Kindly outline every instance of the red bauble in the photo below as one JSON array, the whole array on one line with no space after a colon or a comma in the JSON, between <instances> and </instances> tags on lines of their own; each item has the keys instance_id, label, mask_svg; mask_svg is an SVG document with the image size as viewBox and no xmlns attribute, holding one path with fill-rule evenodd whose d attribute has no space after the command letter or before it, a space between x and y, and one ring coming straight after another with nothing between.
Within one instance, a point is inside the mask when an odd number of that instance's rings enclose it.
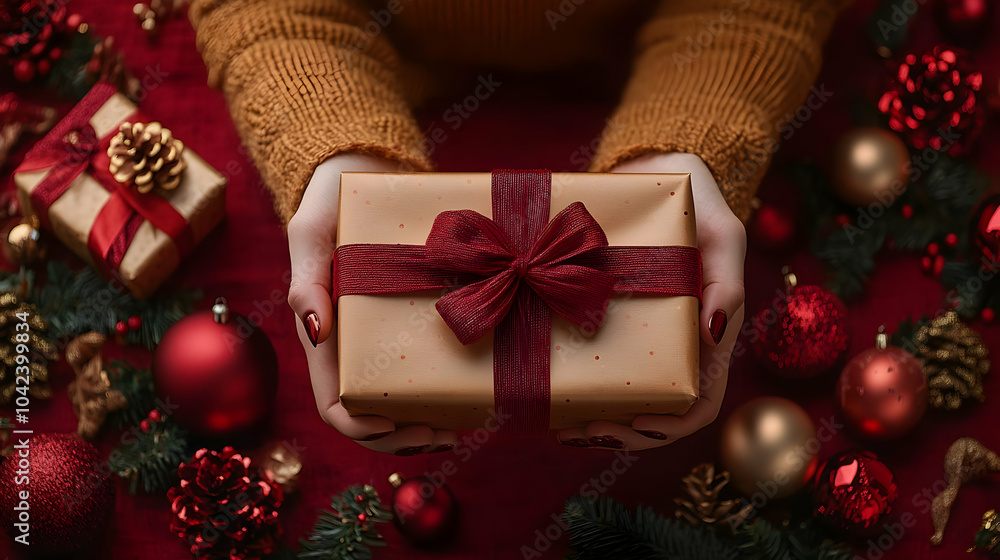
<instances>
[{"instance_id":1,"label":"red bauble","mask_svg":"<svg viewBox=\"0 0 1000 560\"><path fill-rule=\"evenodd\" d=\"M415 543L426 546L439 546L444 544L455 535L458 523L458 505L450 489L442 483L436 483L426 477L420 476L405 480L398 474L393 474L389 480L396 489L391 499L395 525L401 533Z\"/></svg>"},{"instance_id":2,"label":"red bauble","mask_svg":"<svg viewBox=\"0 0 1000 560\"><path fill-rule=\"evenodd\" d=\"M973 245L972 250L974 259L984 268L992 268L993 264L1000 263L1000 191L995 187L989 190L980 200L973 211L970 222L970 238Z\"/></svg>"},{"instance_id":3,"label":"red bauble","mask_svg":"<svg viewBox=\"0 0 1000 560\"><path fill-rule=\"evenodd\" d=\"M878 109L889 116L889 126L900 134L913 149L922 150L929 147L956 156L966 153L978 135L985 121L984 105L978 97L982 84L982 73L966 71L957 51L937 45L933 50L922 55L910 54L906 56L889 88L878 101ZM955 140L943 138L941 131L950 131L948 136L955 135Z\"/></svg>"},{"instance_id":4,"label":"red bauble","mask_svg":"<svg viewBox=\"0 0 1000 560\"><path fill-rule=\"evenodd\" d=\"M208 560L259 559L276 551L278 538L282 533L278 512L283 496L282 487L273 481L266 469L251 468L251 460L237 453L230 447L225 447L220 453L204 449L198 450L189 462L181 464L178 471L182 483L167 492L174 518L169 529L187 542L193 557Z\"/></svg>"},{"instance_id":5,"label":"red bauble","mask_svg":"<svg viewBox=\"0 0 1000 560\"><path fill-rule=\"evenodd\" d=\"M897 496L897 489L893 474L872 452L848 452L831 457L817 475L814 492L814 514L835 527L851 532L863 534L887 517Z\"/></svg>"},{"instance_id":6,"label":"red bauble","mask_svg":"<svg viewBox=\"0 0 1000 560\"><path fill-rule=\"evenodd\" d=\"M212 310L194 313L180 320L166 331L153 356L152 372L158 394L166 402L174 403L177 408L172 416L179 425L199 435L221 438L247 432L262 423L272 409L277 388L277 358L271 342L261 329L242 316L230 312L221 297Z\"/></svg>"},{"instance_id":7,"label":"red bauble","mask_svg":"<svg viewBox=\"0 0 1000 560\"><path fill-rule=\"evenodd\" d=\"M0 522L12 539L21 533L14 525L26 521L30 527L28 549L32 554L51 555L66 555L95 543L101 539L114 508L115 498L114 484L108 473L97 468L104 462L97 450L90 444L73 435L47 433L31 437L28 442L27 457L21 457L19 449L0 463ZM19 511L14 508L22 502L18 494L23 491L29 492L28 511ZM16 472L22 468L30 473L25 484L16 484L21 477Z\"/></svg>"},{"instance_id":8,"label":"red bauble","mask_svg":"<svg viewBox=\"0 0 1000 560\"><path fill-rule=\"evenodd\" d=\"M779 251L787 248L792 244L796 237L797 224L794 212L766 203L762 203L752 216L748 228L749 238L753 244L771 251Z\"/></svg>"},{"instance_id":9,"label":"red bauble","mask_svg":"<svg viewBox=\"0 0 1000 560\"><path fill-rule=\"evenodd\" d=\"M757 338L752 347L759 362L772 372L783 377L796 378L814 377L832 369L842 358L848 347L849 337L846 308L839 298L830 291L818 286L798 286L794 274L786 274L786 292L762 306L760 311L752 318L750 327Z\"/></svg>"},{"instance_id":10,"label":"red bauble","mask_svg":"<svg viewBox=\"0 0 1000 560\"><path fill-rule=\"evenodd\" d=\"M937 0L935 4L935 20L943 33L948 39L956 44L966 46L974 45L981 41L992 20L993 0Z\"/></svg>"},{"instance_id":11,"label":"red bauble","mask_svg":"<svg viewBox=\"0 0 1000 560\"><path fill-rule=\"evenodd\" d=\"M836 392L840 406L848 423L864 436L877 439L887 439L900 436L912 429L924 414L928 404L928 388L927 379L919 360L901 348L886 346L885 335L880 333L875 347L867 350L851 359L842 372L837 385Z\"/></svg>"}]
</instances>

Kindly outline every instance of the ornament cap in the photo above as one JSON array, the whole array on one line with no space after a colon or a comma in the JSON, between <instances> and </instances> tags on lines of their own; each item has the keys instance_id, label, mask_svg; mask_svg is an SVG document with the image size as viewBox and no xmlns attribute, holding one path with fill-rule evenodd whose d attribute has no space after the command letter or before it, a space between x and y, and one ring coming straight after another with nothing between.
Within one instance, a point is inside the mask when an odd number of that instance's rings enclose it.
<instances>
[{"instance_id":1,"label":"ornament cap","mask_svg":"<svg viewBox=\"0 0 1000 560\"><path fill-rule=\"evenodd\" d=\"M212 312L216 323L225 324L228 322L229 314L229 309L225 297L218 297L212 307Z\"/></svg>"},{"instance_id":2,"label":"ornament cap","mask_svg":"<svg viewBox=\"0 0 1000 560\"><path fill-rule=\"evenodd\" d=\"M399 473L392 473L387 479L394 488L399 488L405 480L402 477Z\"/></svg>"},{"instance_id":3,"label":"ornament cap","mask_svg":"<svg viewBox=\"0 0 1000 560\"><path fill-rule=\"evenodd\" d=\"M880 326L878 330L878 334L876 336L876 340L875 345L877 349L885 349L888 345L888 338L885 332L885 326Z\"/></svg>"},{"instance_id":4,"label":"ornament cap","mask_svg":"<svg viewBox=\"0 0 1000 560\"><path fill-rule=\"evenodd\" d=\"M790 266L784 266L781 270L782 275L783 275L786 288L793 288L797 286L797 278Z\"/></svg>"}]
</instances>

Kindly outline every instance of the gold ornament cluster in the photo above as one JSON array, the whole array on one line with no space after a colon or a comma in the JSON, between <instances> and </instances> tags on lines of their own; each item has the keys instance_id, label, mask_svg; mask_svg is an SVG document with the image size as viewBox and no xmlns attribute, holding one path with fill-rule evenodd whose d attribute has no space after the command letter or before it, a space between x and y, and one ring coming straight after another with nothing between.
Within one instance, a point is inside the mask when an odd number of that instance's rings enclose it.
<instances>
[{"instance_id":1,"label":"gold ornament cluster","mask_svg":"<svg viewBox=\"0 0 1000 560\"><path fill-rule=\"evenodd\" d=\"M178 188L185 165L182 156L184 146L182 142L174 137L169 129L163 127L159 122L143 123L124 122L119 126L119 131L112 139L107 153L110 159L109 169L116 181L123 184L132 182L140 193L148 193L155 187L168 191Z\"/></svg>"},{"instance_id":2,"label":"gold ornament cluster","mask_svg":"<svg viewBox=\"0 0 1000 560\"><path fill-rule=\"evenodd\" d=\"M980 402L984 401L983 378L990 370L988 351L978 334L962 322L955 311L949 311L919 329L914 340L917 347L915 354L921 361L928 379L929 401L932 406L943 409L954 410L971 401Z\"/></svg>"}]
</instances>

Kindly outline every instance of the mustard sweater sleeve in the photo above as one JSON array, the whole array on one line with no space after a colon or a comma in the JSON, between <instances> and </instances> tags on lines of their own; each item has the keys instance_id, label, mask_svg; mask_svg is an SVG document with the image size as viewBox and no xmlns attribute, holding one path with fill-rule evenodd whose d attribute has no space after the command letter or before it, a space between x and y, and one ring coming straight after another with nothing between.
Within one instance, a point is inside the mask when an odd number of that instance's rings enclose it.
<instances>
[{"instance_id":1,"label":"mustard sweater sleeve","mask_svg":"<svg viewBox=\"0 0 1000 560\"><path fill-rule=\"evenodd\" d=\"M605 128L601 145L590 167L595 171L605 171L622 162L652 152L684 152L699 155L711 169L734 213L744 221L749 215L751 199L781 139L787 139L789 119L808 96L821 66L821 49L841 2L834 0L665 0L638 36L633 73L620 104ZM817 85L816 96L827 95ZM810 100L814 108L823 99Z\"/></svg>"},{"instance_id":2,"label":"mustard sweater sleeve","mask_svg":"<svg viewBox=\"0 0 1000 560\"><path fill-rule=\"evenodd\" d=\"M243 141L273 196L277 213L286 224L295 211L316 165L336 153L351 151L386 157L399 161L412 170L425 170L431 166L423 150L422 136L402 93L398 75L399 59L376 22L363 7L351 0L194 0L189 15L197 34L197 45L208 67L210 84L224 91L230 110Z\"/></svg>"}]
</instances>

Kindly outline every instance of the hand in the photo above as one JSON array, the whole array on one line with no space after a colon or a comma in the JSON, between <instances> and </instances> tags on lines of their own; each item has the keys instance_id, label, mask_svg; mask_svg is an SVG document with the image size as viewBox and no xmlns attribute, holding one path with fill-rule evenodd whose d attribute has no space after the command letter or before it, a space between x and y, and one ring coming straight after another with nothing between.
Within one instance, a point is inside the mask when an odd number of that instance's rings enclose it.
<instances>
[{"instance_id":1,"label":"hand","mask_svg":"<svg viewBox=\"0 0 1000 560\"><path fill-rule=\"evenodd\" d=\"M404 455L450 449L458 440L453 432L437 431L425 426L410 426L399 429L387 418L376 416L350 416L339 400L339 379L336 319L331 298L331 266L336 237L341 171L394 172L399 167L389 160L358 154L344 154L330 158L316 168L297 211L289 221L287 229L292 273L288 301L298 318L297 332L306 353L313 391L320 414L325 421L346 436L373 450Z\"/></svg>"},{"instance_id":2,"label":"hand","mask_svg":"<svg viewBox=\"0 0 1000 560\"><path fill-rule=\"evenodd\" d=\"M691 172L699 247L703 260L703 297L700 317L701 363L700 400L683 416L663 415L640 415L635 418L631 427L605 421L593 421L584 428L559 431L559 442L575 445L638 450L666 445L692 433L713 422L718 415L727 384L730 360L744 317L744 263L746 248L746 236L744 226L727 205L709 169L700 158L691 154L667 153L650 155L626 162L612 171L626 173L652 173Z\"/></svg>"}]
</instances>

